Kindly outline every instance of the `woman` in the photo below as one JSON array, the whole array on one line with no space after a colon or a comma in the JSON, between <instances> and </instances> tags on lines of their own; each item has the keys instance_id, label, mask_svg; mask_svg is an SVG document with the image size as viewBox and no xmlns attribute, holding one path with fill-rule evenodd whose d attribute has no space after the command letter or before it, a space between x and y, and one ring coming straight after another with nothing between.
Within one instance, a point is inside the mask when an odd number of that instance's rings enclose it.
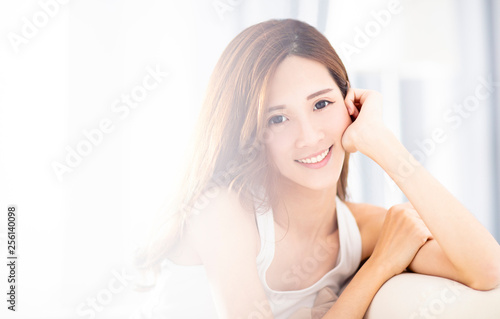
<instances>
[{"instance_id":1,"label":"woman","mask_svg":"<svg viewBox=\"0 0 500 319\"><path fill-rule=\"evenodd\" d=\"M211 77L184 182L169 214L157 223L159 227L140 259L142 269L162 270L156 284L157 311L167 317L208 318L288 318L303 307L312 307L319 291L328 286L339 297L323 318L362 318L377 291L385 281L408 268L415 272L449 278L481 290L493 289L500 283L500 246L481 224L413 158L382 122L382 98L377 92L351 88L344 66L326 38L310 25L294 20L271 20L250 27L237 36L224 51ZM398 185L410 202L385 209L366 204L346 202L346 187L349 153L360 151L381 166Z\"/></svg>"}]
</instances>

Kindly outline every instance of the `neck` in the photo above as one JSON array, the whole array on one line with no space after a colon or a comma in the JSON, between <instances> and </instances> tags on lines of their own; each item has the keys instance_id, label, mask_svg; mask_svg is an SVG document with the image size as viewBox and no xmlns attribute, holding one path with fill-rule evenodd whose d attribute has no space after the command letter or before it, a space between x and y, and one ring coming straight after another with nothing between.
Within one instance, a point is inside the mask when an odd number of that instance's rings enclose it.
<instances>
[{"instance_id":1,"label":"neck","mask_svg":"<svg viewBox=\"0 0 500 319\"><path fill-rule=\"evenodd\" d=\"M278 200L273 208L274 220L287 236L299 237L303 240L307 238L312 241L326 238L337 230L336 201L336 186L322 190L315 190L303 187L296 184L284 183L277 187L278 191Z\"/></svg>"}]
</instances>

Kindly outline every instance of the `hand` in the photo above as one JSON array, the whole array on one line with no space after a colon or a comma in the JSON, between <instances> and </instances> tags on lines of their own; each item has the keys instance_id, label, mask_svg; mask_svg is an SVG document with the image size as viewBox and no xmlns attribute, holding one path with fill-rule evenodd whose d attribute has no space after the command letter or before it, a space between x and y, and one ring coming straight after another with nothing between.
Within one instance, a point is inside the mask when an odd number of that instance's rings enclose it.
<instances>
[{"instance_id":1,"label":"hand","mask_svg":"<svg viewBox=\"0 0 500 319\"><path fill-rule=\"evenodd\" d=\"M387 212L378 241L370 258L371 262L381 267L389 278L400 273L405 270L412 261L418 251L428 240L432 239L432 235L410 202L393 206Z\"/></svg>"},{"instance_id":2,"label":"hand","mask_svg":"<svg viewBox=\"0 0 500 319\"><path fill-rule=\"evenodd\" d=\"M371 90L349 88L344 101L353 122L345 131L342 138L342 144L345 150L350 153L357 152L359 149L362 153L364 149L370 143L368 139L372 139L377 135L379 131L385 128L382 117L382 95L378 92Z\"/></svg>"}]
</instances>

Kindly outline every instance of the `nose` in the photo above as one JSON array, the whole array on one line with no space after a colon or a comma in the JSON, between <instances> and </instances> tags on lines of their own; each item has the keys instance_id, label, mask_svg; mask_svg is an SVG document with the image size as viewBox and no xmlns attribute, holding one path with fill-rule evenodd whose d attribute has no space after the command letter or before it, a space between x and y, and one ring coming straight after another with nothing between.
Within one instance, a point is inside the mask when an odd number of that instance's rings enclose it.
<instances>
[{"instance_id":1,"label":"nose","mask_svg":"<svg viewBox=\"0 0 500 319\"><path fill-rule=\"evenodd\" d=\"M300 120L297 134L298 134L296 141L296 148L302 148L316 145L320 141L325 137L323 130L320 126L309 118Z\"/></svg>"}]
</instances>

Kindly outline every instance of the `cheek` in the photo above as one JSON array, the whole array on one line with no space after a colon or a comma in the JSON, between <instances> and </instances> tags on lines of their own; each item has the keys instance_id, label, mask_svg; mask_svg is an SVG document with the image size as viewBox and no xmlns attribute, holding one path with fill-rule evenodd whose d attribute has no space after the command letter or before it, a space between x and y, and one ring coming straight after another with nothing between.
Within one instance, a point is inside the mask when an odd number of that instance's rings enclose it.
<instances>
[{"instance_id":1,"label":"cheek","mask_svg":"<svg viewBox=\"0 0 500 319\"><path fill-rule=\"evenodd\" d=\"M331 134L333 134L340 137L351 123L352 125L352 121L344 103L340 104L335 109L327 119L325 124L329 129Z\"/></svg>"},{"instance_id":2,"label":"cheek","mask_svg":"<svg viewBox=\"0 0 500 319\"><path fill-rule=\"evenodd\" d=\"M340 127L342 127L342 135L346 129L353 123L351 118L348 112L346 112L348 111L344 112L344 116L341 119Z\"/></svg>"},{"instance_id":3,"label":"cheek","mask_svg":"<svg viewBox=\"0 0 500 319\"><path fill-rule=\"evenodd\" d=\"M280 146L284 144L280 142L281 138L271 130L267 131L266 130L265 147L268 160L269 159L275 161L273 160L279 156L277 155L281 152L281 148Z\"/></svg>"},{"instance_id":4,"label":"cheek","mask_svg":"<svg viewBox=\"0 0 500 319\"><path fill-rule=\"evenodd\" d=\"M271 130L266 133L265 150L266 148L267 159L270 163L274 163L278 167L280 167L279 163L285 160L287 156L286 153L290 152L291 146L293 142L290 134L283 134L283 132L274 132Z\"/></svg>"},{"instance_id":5,"label":"cheek","mask_svg":"<svg viewBox=\"0 0 500 319\"><path fill-rule=\"evenodd\" d=\"M346 129L350 124L352 124L353 123L351 117L347 108L345 105L345 103L342 103L342 114L341 116L345 124Z\"/></svg>"}]
</instances>

